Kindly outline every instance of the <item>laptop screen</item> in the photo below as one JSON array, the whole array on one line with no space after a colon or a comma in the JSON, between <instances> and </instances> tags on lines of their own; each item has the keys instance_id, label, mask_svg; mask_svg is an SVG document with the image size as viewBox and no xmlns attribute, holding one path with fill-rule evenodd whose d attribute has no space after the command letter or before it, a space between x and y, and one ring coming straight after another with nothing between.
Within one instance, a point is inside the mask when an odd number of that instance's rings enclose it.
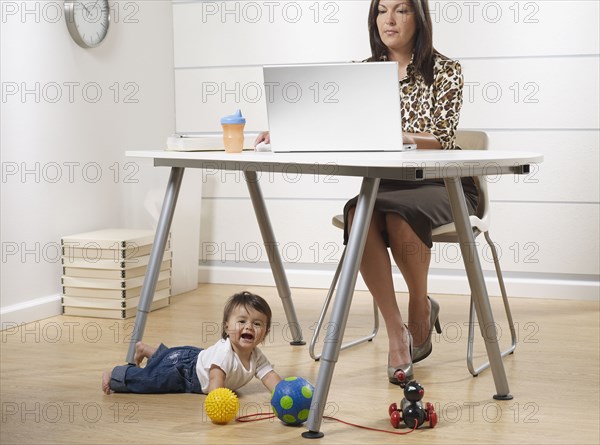
<instances>
[{"instance_id":1,"label":"laptop screen","mask_svg":"<svg viewBox=\"0 0 600 445\"><path fill-rule=\"evenodd\" d=\"M275 152L358 151L386 151L403 150L401 122L401 113L397 64L393 62L349 63L282 65L264 66L263 70L271 145L271 150Z\"/></svg>"}]
</instances>

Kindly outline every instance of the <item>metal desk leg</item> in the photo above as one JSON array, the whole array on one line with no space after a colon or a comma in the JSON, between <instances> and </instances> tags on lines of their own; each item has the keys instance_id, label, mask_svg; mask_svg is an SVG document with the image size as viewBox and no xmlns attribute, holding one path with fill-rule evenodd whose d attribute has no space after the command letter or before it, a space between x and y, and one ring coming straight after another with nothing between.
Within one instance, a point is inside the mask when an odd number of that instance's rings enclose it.
<instances>
[{"instance_id":1,"label":"metal desk leg","mask_svg":"<svg viewBox=\"0 0 600 445\"><path fill-rule=\"evenodd\" d=\"M306 438L318 438L323 437L323 433L319 431L335 365L338 359L353 294L372 214L380 179L376 178L363 178L361 189L356 208L352 227L346 249L346 255L343 265L330 320L331 324L334 328L331 337L325 340L320 366L307 424L308 431L301 434Z\"/></svg>"},{"instance_id":2,"label":"metal desk leg","mask_svg":"<svg viewBox=\"0 0 600 445\"><path fill-rule=\"evenodd\" d=\"M271 269L273 274L277 289L283 305L287 320L292 336L292 345L305 345L305 341L303 341L301 330L291 296L291 291L287 279L272 227L269 219L268 214L260 188L256 172L245 170L244 174L251 199L266 250Z\"/></svg>"},{"instance_id":3,"label":"metal desk leg","mask_svg":"<svg viewBox=\"0 0 600 445\"><path fill-rule=\"evenodd\" d=\"M502 400L512 400L499 347L496 328L476 246L468 215L467 209L460 178L456 177L443 179L448 192L456 229L460 243L461 251L482 335L484 339L497 393L492 397Z\"/></svg>"},{"instance_id":4,"label":"metal desk leg","mask_svg":"<svg viewBox=\"0 0 600 445\"><path fill-rule=\"evenodd\" d=\"M141 340L143 336L146 321L152 302L168 237L183 176L184 168L180 167L172 167L160 215L143 285L134 328L126 359L127 362L134 364L135 347L137 342Z\"/></svg>"}]
</instances>

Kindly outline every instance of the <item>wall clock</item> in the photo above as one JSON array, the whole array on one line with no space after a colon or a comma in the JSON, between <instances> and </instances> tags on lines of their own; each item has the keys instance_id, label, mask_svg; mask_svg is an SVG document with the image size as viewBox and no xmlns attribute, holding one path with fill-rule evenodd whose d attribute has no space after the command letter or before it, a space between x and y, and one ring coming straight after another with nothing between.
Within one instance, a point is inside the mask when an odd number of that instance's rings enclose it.
<instances>
[{"instance_id":1,"label":"wall clock","mask_svg":"<svg viewBox=\"0 0 600 445\"><path fill-rule=\"evenodd\" d=\"M93 48L99 45L105 38L108 32L110 20L110 13L108 0L64 0L64 5L65 17L68 30L74 41L80 46L84 48Z\"/></svg>"}]
</instances>

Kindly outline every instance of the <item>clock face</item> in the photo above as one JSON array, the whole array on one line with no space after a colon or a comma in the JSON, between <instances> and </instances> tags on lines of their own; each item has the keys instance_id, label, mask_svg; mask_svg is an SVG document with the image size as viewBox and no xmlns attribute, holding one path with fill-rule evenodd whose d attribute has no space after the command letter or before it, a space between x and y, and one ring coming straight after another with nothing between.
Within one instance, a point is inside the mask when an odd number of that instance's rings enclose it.
<instances>
[{"instance_id":1,"label":"clock face","mask_svg":"<svg viewBox=\"0 0 600 445\"><path fill-rule=\"evenodd\" d=\"M107 34L110 20L108 0L65 0L65 6L67 26L71 35L77 44L85 48L97 47L103 41Z\"/></svg>"}]
</instances>

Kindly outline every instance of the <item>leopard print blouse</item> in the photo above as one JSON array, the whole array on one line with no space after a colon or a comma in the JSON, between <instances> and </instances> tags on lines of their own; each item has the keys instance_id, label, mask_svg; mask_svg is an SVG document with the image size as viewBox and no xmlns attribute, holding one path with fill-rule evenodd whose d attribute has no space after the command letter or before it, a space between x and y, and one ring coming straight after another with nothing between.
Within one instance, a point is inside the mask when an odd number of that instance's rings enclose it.
<instances>
[{"instance_id":1,"label":"leopard print blouse","mask_svg":"<svg viewBox=\"0 0 600 445\"><path fill-rule=\"evenodd\" d=\"M434 67L434 82L428 87L423 78L414 68L412 58L407 68L407 75L400 82L400 91L402 111L402 123L403 131L415 133L424 132L433 134L440 143L443 149L455 149L455 132L458 125L460 112L463 101L463 86L464 82L461 66L459 62L449 59L442 55L436 53Z\"/></svg>"}]
</instances>

